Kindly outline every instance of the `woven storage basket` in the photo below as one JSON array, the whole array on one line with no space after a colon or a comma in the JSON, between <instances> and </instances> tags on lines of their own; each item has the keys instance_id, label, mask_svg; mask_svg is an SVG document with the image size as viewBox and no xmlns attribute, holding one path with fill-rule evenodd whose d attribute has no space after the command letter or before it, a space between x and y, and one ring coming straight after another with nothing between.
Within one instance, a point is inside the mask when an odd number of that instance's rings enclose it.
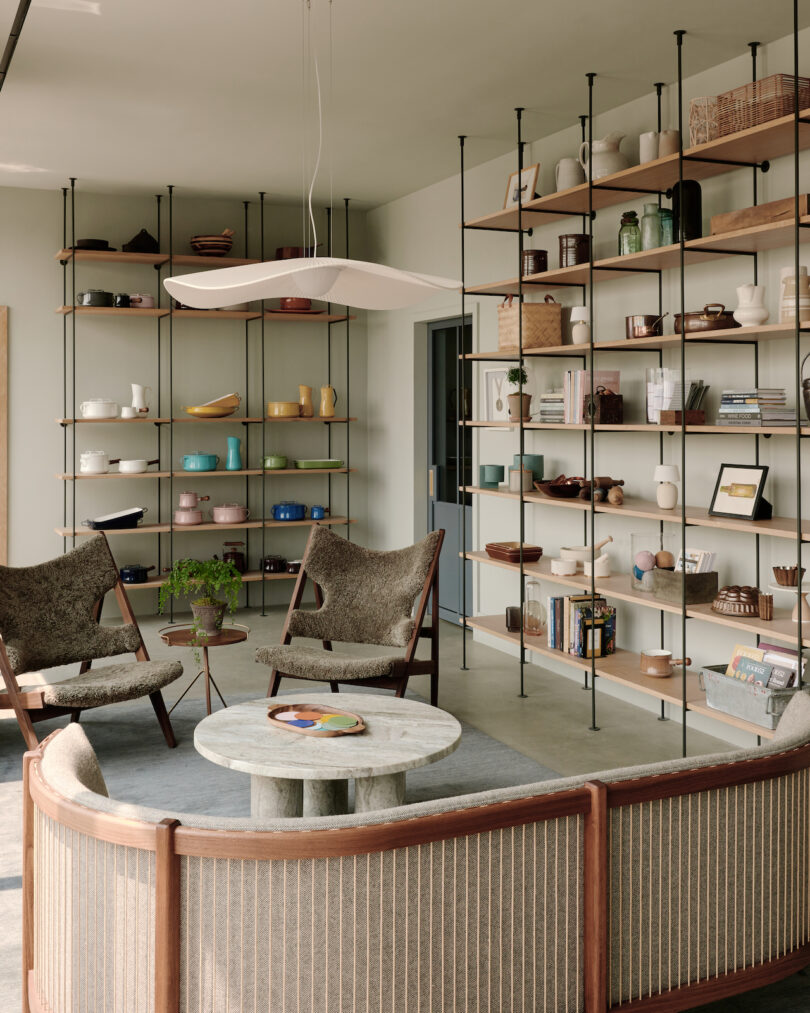
<instances>
[{"instance_id":1,"label":"woven storage basket","mask_svg":"<svg viewBox=\"0 0 810 1013\"><path fill-rule=\"evenodd\" d=\"M793 75L775 74L721 94L717 96L718 110L717 114L718 136L725 136L792 113L794 109L795 84ZM810 78L799 77L799 109L810 107Z\"/></svg>"},{"instance_id":2,"label":"woven storage basket","mask_svg":"<svg viewBox=\"0 0 810 1013\"><path fill-rule=\"evenodd\" d=\"M691 147L713 140L718 137L718 98L713 96L695 98L691 100L689 114L690 143Z\"/></svg>"},{"instance_id":3,"label":"woven storage basket","mask_svg":"<svg viewBox=\"0 0 810 1013\"><path fill-rule=\"evenodd\" d=\"M562 306L554 300L552 296L546 295L543 303L513 303L513 298L510 294L502 305L498 306L498 349L517 349L519 345L519 313L522 308L522 349L556 346L562 345Z\"/></svg>"}]
</instances>

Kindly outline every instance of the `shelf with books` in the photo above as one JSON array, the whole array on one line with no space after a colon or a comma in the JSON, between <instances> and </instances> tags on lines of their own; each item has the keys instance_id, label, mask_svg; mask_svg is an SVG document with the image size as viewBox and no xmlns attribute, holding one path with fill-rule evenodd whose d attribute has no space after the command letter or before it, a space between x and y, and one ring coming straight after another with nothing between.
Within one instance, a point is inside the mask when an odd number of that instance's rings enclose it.
<instances>
[{"instance_id":1,"label":"shelf with books","mask_svg":"<svg viewBox=\"0 0 810 1013\"><path fill-rule=\"evenodd\" d=\"M795 436L795 426L719 425L686 425L687 434L706 435L734 435ZM648 423L623 423L614 425L598 424L593 427L596 432L620 432L681 433L681 425ZM531 422L522 424L525 430L568 430L581 432L590 430L590 425L585 423L538 423ZM515 429L519 428L519 422L476 420L467 420L459 424L471 427ZM810 423L803 422L801 428L802 436L810 436Z\"/></svg>"}]
</instances>

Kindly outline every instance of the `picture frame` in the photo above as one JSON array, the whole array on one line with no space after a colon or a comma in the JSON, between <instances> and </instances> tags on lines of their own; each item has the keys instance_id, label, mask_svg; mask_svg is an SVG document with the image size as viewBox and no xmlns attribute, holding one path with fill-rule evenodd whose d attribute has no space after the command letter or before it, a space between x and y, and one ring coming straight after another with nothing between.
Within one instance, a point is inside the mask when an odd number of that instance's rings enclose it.
<instances>
[{"instance_id":1,"label":"picture frame","mask_svg":"<svg viewBox=\"0 0 810 1013\"><path fill-rule=\"evenodd\" d=\"M540 162L525 168L519 173L514 171L509 177L503 207L506 209L519 206L519 193L522 193L522 205L534 198L539 175ZM520 192L518 188L518 176L520 176Z\"/></svg>"},{"instance_id":2,"label":"picture frame","mask_svg":"<svg viewBox=\"0 0 810 1013\"><path fill-rule=\"evenodd\" d=\"M770 519L772 512L772 506L762 495L769 468L765 465L739 464L721 463L718 475L708 512L712 516L725 517L749 520Z\"/></svg>"},{"instance_id":3,"label":"picture frame","mask_svg":"<svg viewBox=\"0 0 810 1013\"><path fill-rule=\"evenodd\" d=\"M508 368L490 368L483 370L485 420L489 422L505 422L509 421L507 380Z\"/></svg>"}]
</instances>

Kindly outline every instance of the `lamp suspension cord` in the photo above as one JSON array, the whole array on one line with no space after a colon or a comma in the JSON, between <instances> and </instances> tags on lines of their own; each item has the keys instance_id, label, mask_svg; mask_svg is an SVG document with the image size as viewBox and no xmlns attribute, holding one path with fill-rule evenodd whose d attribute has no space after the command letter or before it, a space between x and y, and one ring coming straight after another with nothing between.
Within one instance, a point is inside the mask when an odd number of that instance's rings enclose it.
<instances>
[{"instance_id":1,"label":"lamp suspension cord","mask_svg":"<svg viewBox=\"0 0 810 1013\"><path fill-rule=\"evenodd\" d=\"M305 247L311 247L310 257L317 257L317 229L312 204L312 195L320 168L323 148L323 107L317 39L313 48L311 44L311 0L303 0L304 24L304 54L302 72L302 93L306 93L309 76L309 68L311 63L314 71L315 93L317 101L318 135L314 164L307 193L306 208L301 210L304 217L303 231L305 238ZM332 0L329 0L329 9L328 82L331 96L332 84ZM305 187L304 182L306 175L307 147L305 139L302 143L302 192ZM332 206L332 161L330 147L329 164L330 190L330 210ZM305 99L302 121L305 125L307 120L308 104ZM302 132L302 137L306 138L306 128Z\"/></svg>"}]
</instances>

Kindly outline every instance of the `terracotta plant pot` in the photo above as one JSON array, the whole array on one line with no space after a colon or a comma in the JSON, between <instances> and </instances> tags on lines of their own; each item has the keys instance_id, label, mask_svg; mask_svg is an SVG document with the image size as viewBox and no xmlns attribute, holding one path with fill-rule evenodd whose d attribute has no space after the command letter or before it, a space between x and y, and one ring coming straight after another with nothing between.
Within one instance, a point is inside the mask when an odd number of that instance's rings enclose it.
<instances>
[{"instance_id":1,"label":"terracotta plant pot","mask_svg":"<svg viewBox=\"0 0 810 1013\"><path fill-rule=\"evenodd\" d=\"M524 422L530 420L530 407L532 395L525 393L514 393L507 396L510 420L517 421L522 418ZM523 411L520 413L521 398Z\"/></svg>"},{"instance_id":2,"label":"terracotta plant pot","mask_svg":"<svg viewBox=\"0 0 810 1013\"><path fill-rule=\"evenodd\" d=\"M199 626L201 632L209 636L215 636L221 629L223 622L226 607L225 603L214 605L200 605L195 603L191 603L191 609L195 619L195 623Z\"/></svg>"}]
</instances>

